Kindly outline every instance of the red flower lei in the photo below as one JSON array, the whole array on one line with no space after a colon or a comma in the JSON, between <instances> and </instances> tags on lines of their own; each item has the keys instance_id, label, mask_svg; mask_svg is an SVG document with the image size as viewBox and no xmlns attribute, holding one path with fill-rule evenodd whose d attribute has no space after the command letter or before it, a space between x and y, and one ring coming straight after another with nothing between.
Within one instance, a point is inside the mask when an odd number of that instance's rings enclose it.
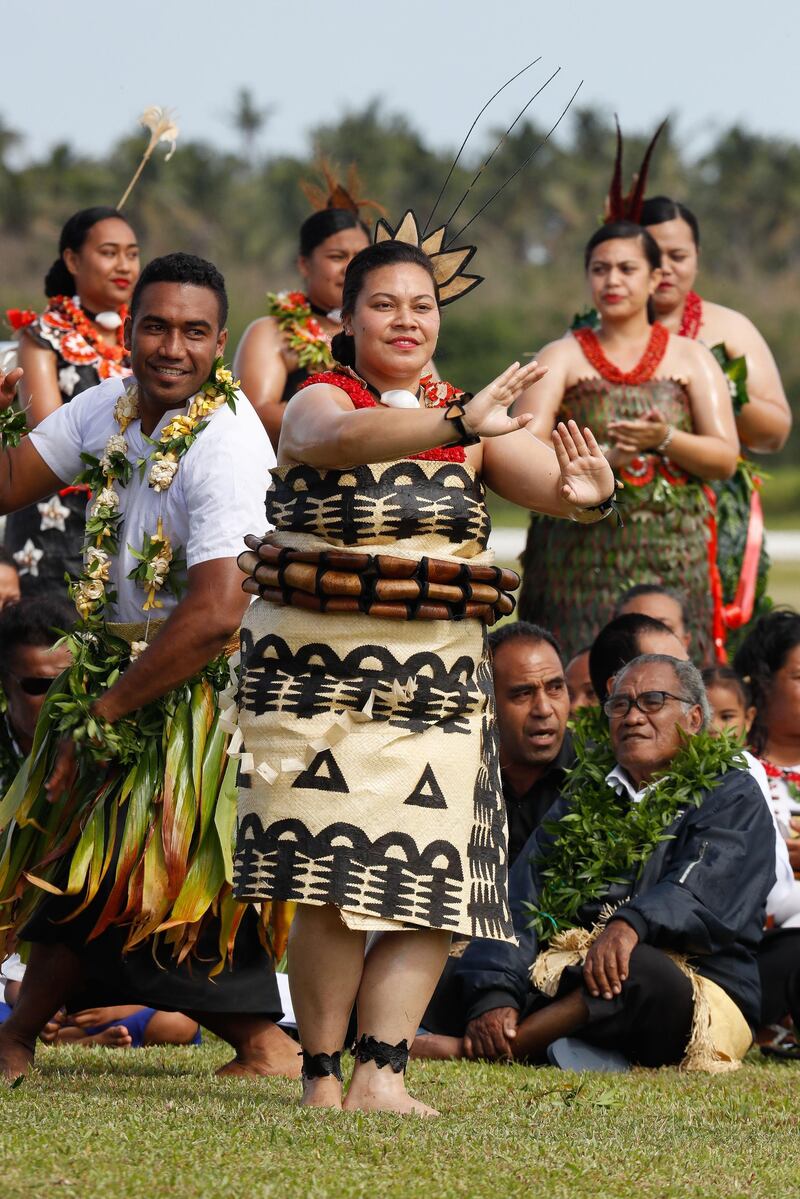
<instances>
[{"instance_id":1,"label":"red flower lei","mask_svg":"<svg viewBox=\"0 0 800 1199\"><path fill-rule=\"evenodd\" d=\"M357 409L379 407L379 402L369 390L364 382L345 370L333 370L314 374L300 384L299 390L320 383L336 386L347 393ZM423 394L425 407L442 407L464 393L449 382L435 381L430 374L419 379ZM433 449L409 456L416 460L445 461L464 463L466 459L464 446L448 446Z\"/></svg>"},{"instance_id":2,"label":"red flower lei","mask_svg":"<svg viewBox=\"0 0 800 1199\"><path fill-rule=\"evenodd\" d=\"M617 384L633 385L649 381L662 361L668 345L669 333L665 326L659 322L654 322L648 343L640 360L632 370L624 372L607 358L594 331L586 327L575 328L572 332L588 361L605 380Z\"/></svg>"},{"instance_id":3,"label":"red flower lei","mask_svg":"<svg viewBox=\"0 0 800 1199\"><path fill-rule=\"evenodd\" d=\"M695 291L690 291L686 297L680 326L678 331L679 335L692 339L696 339L703 320L703 305L702 298Z\"/></svg>"},{"instance_id":4,"label":"red flower lei","mask_svg":"<svg viewBox=\"0 0 800 1199\"><path fill-rule=\"evenodd\" d=\"M758 759L764 767L766 773L769 778L781 779L786 782L800 786L800 772L788 768L778 767L763 757Z\"/></svg>"},{"instance_id":5,"label":"red flower lei","mask_svg":"<svg viewBox=\"0 0 800 1199\"><path fill-rule=\"evenodd\" d=\"M122 322L117 330L116 345L108 345L79 305L66 295L52 298L42 318L43 322L66 332L62 340L63 355L66 360L78 364L90 365L97 357L114 364L122 364L127 354L124 345L124 324L129 309L125 304L118 310Z\"/></svg>"}]
</instances>

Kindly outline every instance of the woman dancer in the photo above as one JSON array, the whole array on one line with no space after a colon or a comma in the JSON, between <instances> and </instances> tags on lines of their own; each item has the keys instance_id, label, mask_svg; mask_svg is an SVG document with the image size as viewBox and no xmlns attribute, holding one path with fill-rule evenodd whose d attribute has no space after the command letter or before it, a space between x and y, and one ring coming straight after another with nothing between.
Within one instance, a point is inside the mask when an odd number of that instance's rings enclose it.
<instances>
[{"instance_id":1,"label":"woman dancer","mask_svg":"<svg viewBox=\"0 0 800 1199\"><path fill-rule=\"evenodd\" d=\"M657 317L671 332L702 341L712 348L730 380L738 432L743 447L761 454L782 450L790 431L792 417L775 360L764 338L746 316L727 307L702 299L694 290L699 265L700 231L696 216L684 205L662 195L643 202L641 222L655 238L662 255L662 277L653 299ZM718 560L722 583L726 624L732 630L742 628L763 605L769 562L763 546L763 528L759 498L750 465L742 461L733 478L715 487L718 513ZM754 546L749 555L744 554L749 542Z\"/></svg>"},{"instance_id":2,"label":"woman dancer","mask_svg":"<svg viewBox=\"0 0 800 1199\"><path fill-rule=\"evenodd\" d=\"M331 365L330 344L332 337L341 330L340 313L344 276L350 261L369 244L369 233L359 214L366 202L357 200L326 171L327 196L312 189L303 189L321 206L301 225L297 265L304 282L304 291L269 294L270 314L253 321L245 332L236 353L233 370L240 377L243 389L258 412L276 451L286 404L311 372Z\"/></svg>"},{"instance_id":3,"label":"woman dancer","mask_svg":"<svg viewBox=\"0 0 800 1199\"><path fill-rule=\"evenodd\" d=\"M240 833L236 865L239 897L287 897L300 902L290 935L289 978L304 1051L304 1104L342 1106L340 1054L353 1004L358 1010L357 1062L344 1108L435 1114L404 1090L408 1048L445 961L451 932L509 939L505 829L484 624L514 606L505 592L517 577L490 565L484 483L518 504L588 523L603 518L614 491L613 475L589 431L563 425L552 434L556 452L527 434L528 417L507 415L515 396L544 373L536 364L514 365L473 398L421 374L435 351L441 305L480 282L460 272L474 251L443 248L444 228L422 243L410 212L395 232L379 224L379 242L354 258L344 279L343 331L332 343L339 366L313 379L287 406L279 462L266 505L276 531L241 558L247 589L262 596L244 619L240 718L248 774L240 794Z\"/></svg>"},{"instance_id":4,"label":"woman dancer","mask_svg":"<svg viewBox=\"0 0 800 1199\"><path fill-rule=\"evenodd\" d=\"M27 408L27 426L34 428L50 413L105 379L130 375L130 357L123 344L123 327L129 300L139 274L139 249L135 233L116 208L97 206L75 212L64 225L59 239L59 255L46 275L44 289L49 303L42 314L13 310L6 315L19 333L19 365L25 368L20 397ZM88 488L71 487L40 504L7 516L5 542L23 574L63 586L65 573L80 575Z\"/></svg>"},{"instance_id":5,"label":"woman dancer","mask_svg":"<svg viewBox=\"0 0 800 1199\"><path fill-rule=\"evenodd\" d=\"M680 583L690 611L692 633L700 660L711 658L713 636L706 523L710 510L700 480L728 478L735 468L738 445L730 397L722 372L709 351L650 322L648 306L661 280L660 251L650 235L633 222L617 221L600 227L584 251L587 279L600 320L599 333L583 327L544 348L538 361L549 369L545 381L524 395L515 410L534 414L530 430L547 439L557 421L571 419L591 425L604 444L607 459L625 485L624 528L617 533L608 526L588 537L582 529L535 517L532 522L526 551L520 617L550 627L569 654L591 641L606 620L620 589L642 582Z\"/></svg>"}]
</instances>

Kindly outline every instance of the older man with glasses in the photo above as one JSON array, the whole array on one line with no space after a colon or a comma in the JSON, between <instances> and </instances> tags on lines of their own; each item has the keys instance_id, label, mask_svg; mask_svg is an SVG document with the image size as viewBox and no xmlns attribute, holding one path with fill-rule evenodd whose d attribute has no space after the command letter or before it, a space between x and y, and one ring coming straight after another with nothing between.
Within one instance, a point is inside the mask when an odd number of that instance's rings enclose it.
<instances>
[{"instance_id":1,"label":"older man with glasses","mask_svg":"<svg viewBox=\"0 0 800 1199\"><path fill-rule=\"evenodd\" d=\"M707 734L710 712L701 677L693 664L653 653L639 657L621 670L603 707L610 725L610 749L586 740L579 748L579 762L558 800L517 861L511 875L511 906L520 947L474 940L458 965L467 1026L460 1050L467 1057L551 1062L570 1068L625 1069L630 1061L652 1067L683 1062L687 1067L716 1071L734 1068L748 1048L759 1017L759 978L755 955L762 933L766 897L775 878L774 831L758 786L744 768L734 745L719 745Z\"/></svg>"}]
</instances>

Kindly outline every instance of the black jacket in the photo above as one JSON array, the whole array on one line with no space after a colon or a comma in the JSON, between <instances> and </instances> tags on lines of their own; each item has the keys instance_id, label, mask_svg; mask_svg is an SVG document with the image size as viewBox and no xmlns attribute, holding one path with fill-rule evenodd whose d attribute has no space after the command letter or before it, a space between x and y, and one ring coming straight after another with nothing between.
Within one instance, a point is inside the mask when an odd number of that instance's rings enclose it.
<instances>
[{"instance_id":1,"label":"black jacket","mask_svg":"<svg viewBox=\"0 0 800 1199\"><path fill-rule=\"evenodd\" d=\"M630 896L614 917L623 918L638 932L641 943L689 955L697 972L722 986L753 1026L759 1021L760 989L755 953L762 936L766 898L775 880L774 826L759 786L748 772L733 770L720 777L699 806L680 812L668 830L674 839L661 842L629 889L613 889L606 898L612 902ZM521 1010L531 987L528 974L539 950L524 903L535 903L541 887L535 859L545 856L555 837L543 827L535 832L510 872L510 903L519 948L500 941L473 939L457 968L458 984L468 1021L490 1009L506 1005ZM580 924L590 928L604 901L600 900L580 912ZM558 820L569 808L565 800L557 800L544 821Z\"/></svg>"},{"instance_id":2,"label":"black jacket","mask_svg":"<svg viewBox=\"0 0 800 1199\"><path fill-rule=\"evenodd\" d=\"M505 773L501 770L504 797L509 830L509 866L513 866L516 859L521 853L549 810L558 798L565 781L567 770L576 764L571 732L566 731L559 753L547 767L543 775L522 796L515 793Z\"/></svg>"}]
</instances>

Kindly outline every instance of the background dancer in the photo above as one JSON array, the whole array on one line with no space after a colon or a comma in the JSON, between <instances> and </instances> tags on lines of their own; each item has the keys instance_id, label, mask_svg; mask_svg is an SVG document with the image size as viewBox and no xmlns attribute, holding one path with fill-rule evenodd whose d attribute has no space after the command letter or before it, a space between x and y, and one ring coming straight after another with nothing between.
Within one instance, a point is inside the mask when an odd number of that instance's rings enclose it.
<instances>
[{"instance_id":1,"label":"background dancer","mask_svg":"<svg viewBox=\"0 0 800 1199\"><path fill-rule=\"evenodd\" d=\"M25 369L19 393L30 428L83 392L108 378L121 378L130 374L130 355L124 344L123 329L130 298L139 274L139 245L129 222L115 208L96 206L75 212L64 225L59 238L59 255L46 274L44 290L49 302L43 313L12 310L6 315L19 334L19 364ZM88 488L64 488L35 505L7 516L5 543L23 572L47 585L63 585L65 572L76 577L80 572Z\"/></svg>"},{"instance_id":2,"label":"background dancer","mask_svg":"<svg viewBox=\"0 0 800 1199\"><path fill-rule=\"evenodd\" d=\"M0 507L6 511L34 501L75 476L90 457L94 497L87 513L87 561L73 592L81 619L69 643L75 662L47 695L28 764L1 805L0 824L6 825L0 867L5 926L12 922L33 946L18 1003L0 1033L0 1062L8 1078L23 1074L32 1060L36 1036L57 1009L79 999L80 1007L132 1004L183 1011L235 1045L236 1057L227 1072L257 1074L297 1072L296 1047L273 1023L281 1014L272 964L259 939L256 913L234 903L228 878L235 810L235 760L228 760L218 698L230 675L223 654L246 606L234 557L246 529L262 523L264 478L273 459L262 424L221 363L228 305L223 278L209 262L179 253L149 263L132 298L130 341L135 387L113 378L53 413L1 461ZM20 371L1 382L3 401L10 404ZM87 870L85 847L90 836L96 866Z\"/></svg>"},{"instance_id":3,"label":"background dancer","mask_svg":"<svg viewBox=\"0 0 800 1199\"><path fill-rule=\"evenodd\" d=\"M694 290L700 258L700 228L695 214L684 205L661 195L645 201L640 220L656 240L661 252L662 278L652 300L657 317L671 332L701 341L712 348L728 377L734 404L738 434L743 447L758 453L776 453L784 447L793 421L775 360L763 336L744 314L701 298ZM769 609L765 599L769 562L764 545L760 496L753 465L742 458L732 479L713 484L717 506L718 561L725 604L725 626L733 632L728 648L736 648L750 619ZM749 542L754 548L744 556Z\"/></svg>"},{"instance_id":4,"label":"background dancer","mask_svg":"<svg viewBox=\"0 0 800 1199\"><path fill-rule=\"evenodd\" d=\"M270 315L250 323L237 349L234 367L242 382L242 386L262 420L276 451L286 404L312 372L331 366L330 341L341 329L340 313L345 272L355 255L369 244L370 236L359 210L371 202L354 199L355 177L347 190L325 169L326 191L311 187L303 188L318 209L300 227L297 267L304 280L304 290L269 294Z\"/></svg>"},{"instance_id":5,"label":"background dancer","mask_svg":"<svg viewBox=\"0 0 800 1199\"><path fill-rule=\"evenodd\" d=\"M481 281L462 273L474 250L447 246L443 227L421 244L416 218L409 212L395 232L379 223L378 243L355 257L344 280L343 331L332 343L338 369L313 378L285 411L280 460L266 504L277 531L242 558L250 589L262 596L244 620L240 727L254 767L241 792L236 893L246 899L287 898L299 901L290 939L290 985L304 1052L305 1104L341 1105L340 1053L354 1003L359 1014L356 1065L345 1108L434 1114L406 1093L403 1077L410 1043L445 961L452 931L507 939L506 838L494 721L492 683L484 626L513 606L506 593L517 577L491 566L483 483L524 506L591 523L609 512L614 479L590 432L562 425L554 434L555 452L523 431L530 416L510 417L507 410L522 388L544 374L536 364L514 365L469 402L454 386L421 375L435 350L443 304Z\"/></svg>"},{"instance_id":6,"label":"background dancer","mask_svg":"<svg viewBox=\"0 0 800 1199\"><path fill-rule=\"evenodd\" d=\"M682 582L700 662L712 655L713 622L706 526L709 510L700 480L727 477L735 470L738 444L730 397L722 371L706 348L670 334L663 325L650 323L648 306L660 283L660 250L649 234L636 224L623 220L602 226L586 244L585 265L593 302L600 317L600 332L583 327L544 348L538 359L549 371L542 383L522 397L516 410L533 414L532 431L547 439L557 421L571 418L596 430L611 466L624 484L625 527L617 532L609 525L591 535L577 527L536 517L530 523L519 615L552 629L568 654L593 641L625 584Z\"/></svg>"}]
</instances>

